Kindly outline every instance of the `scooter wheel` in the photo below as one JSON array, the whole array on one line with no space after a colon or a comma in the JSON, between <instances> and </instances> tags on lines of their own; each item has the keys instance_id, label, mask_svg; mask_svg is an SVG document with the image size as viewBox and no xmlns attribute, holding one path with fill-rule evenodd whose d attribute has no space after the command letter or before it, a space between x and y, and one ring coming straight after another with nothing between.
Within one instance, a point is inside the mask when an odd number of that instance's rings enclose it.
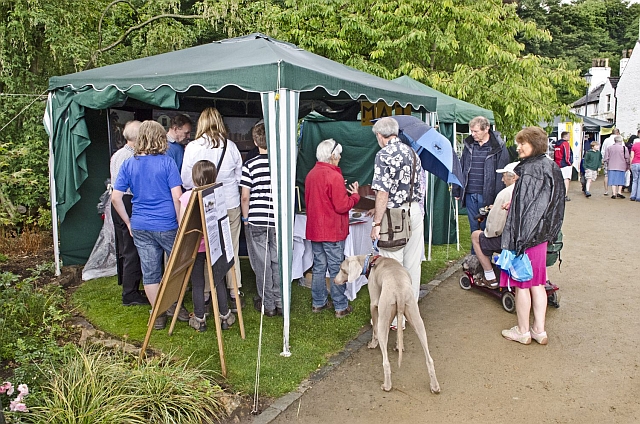
<instances>
[{"instance_id":1,"label":"scooter wheel","mask_svg":"<svg viewBox=\"0 0 640 424\"><path fill-rule=\"evenodd\" d=\"M460 278L459 283L461 288L465 290L469 290L471 287L471 283L470 278L466 275L464 275Z\"/></svg>"},{"instance_id":2,"label":"scooter wheel","mask_svg":"<svg viewBox=\"0 0 640 424\"><path fill-rule=\"evenodd\" d=\"M558 308L560 307L559 302L559 298L557 292L554 291L554 292L548 295L547 297L548 301L548 305L553 307Z\"/></svg>"},{"instance_id":3,"label":"scooter wheel","mask_svg":"<svg viewBox=\"0 0 640 424\"><path fill-rule=\"evenodd\" d=\"M501 299L503 308L508 312L511 313L515 312L516 307L515 304L515 297L513 293L508 291L505 291L502 296Z\"/></svg>"}]
</instances>

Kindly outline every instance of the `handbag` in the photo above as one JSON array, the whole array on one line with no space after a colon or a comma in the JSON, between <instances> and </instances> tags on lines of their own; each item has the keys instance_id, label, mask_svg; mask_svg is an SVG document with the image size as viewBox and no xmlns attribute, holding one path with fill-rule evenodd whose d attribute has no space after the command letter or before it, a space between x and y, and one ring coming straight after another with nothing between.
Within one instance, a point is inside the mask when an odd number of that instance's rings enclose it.
<instances>
[{"instance_id":1,"label":"handbag","mask_svg":"<svg viewBox=\"0 0 640 424\"><path fill-rule=\"evenodd\" d=\"M522 253L521 255L516 255L514 251L504 249L500 254L496 262L499 267L509 275L509 278L519 282L530 281L533 277L533 271L530 259L526 253Z\"/></svg>"},{"instance_id":2,"label":"handbag","mask_svg":"<svg viewBox=\"0 0 640 424\"><path fill-rule=\"evenodd\" d=\"M411 225L410 221L411 217L410 210L411 202L410 200L408 209L398 208L387 208L382 218L380 226L380 238L378 242L378 246L386 250L395 251L399 250L407 244L411 236ZM413 163L411 176L410 191L411 200L413 198L413 191L415 175L415 164L416 166L415 154L412 149L413 157Z\"/></svg>"}]
</instances>

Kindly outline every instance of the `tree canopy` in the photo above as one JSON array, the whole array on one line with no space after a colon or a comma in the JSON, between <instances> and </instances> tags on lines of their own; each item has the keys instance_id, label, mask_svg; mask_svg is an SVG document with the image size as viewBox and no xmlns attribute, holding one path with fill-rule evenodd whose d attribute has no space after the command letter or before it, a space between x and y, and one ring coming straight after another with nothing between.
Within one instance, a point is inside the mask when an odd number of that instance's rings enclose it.
<instances>
[{"instance_id":1,"label":"tree canopy","mask_svg":"<svg viewBox=\"0 0 640 424\"><path fill-rule=\"evenodd\" d=\"M41 123L48 77L180 49L250 32L262 32L350 66L386 78L408 75L445 93L493 110L500 130L511 138L520 128L568 111L567 103L581 95L584 85L580 75L595 53L610 52L612 59L638 35L634 24L640 5L629 6L624 0L584 0L565 5L558 0L545 1L522 0L517 3L499 0L184 0L145 1L141 0L72 0L61 2L46 0L15 0L0 4L0 150L0 223L9 223L16 210L12 205L22 205L32 212L47 200L47 139Z\"/></svg>"}]
</instances>

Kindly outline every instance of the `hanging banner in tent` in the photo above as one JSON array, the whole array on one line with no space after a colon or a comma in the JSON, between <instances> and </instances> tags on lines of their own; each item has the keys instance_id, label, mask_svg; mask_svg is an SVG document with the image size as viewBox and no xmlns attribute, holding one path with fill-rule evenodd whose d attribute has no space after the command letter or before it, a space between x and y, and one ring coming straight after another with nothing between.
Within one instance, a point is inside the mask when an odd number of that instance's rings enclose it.
<instances>
[{"instance_id":1,"label":"hanging banner in tent","mask_svg":"<svg viewBox=\"0 0 640 424\"><path fill-rule=\"evenodd\" d=\"M374 104L363 100L361 103L361 124L364 126L371 126L373 125L372 121L379 118L395 115L410 115L412 111L411 105L404 108L396 104L392 107L381 101Z\"/></svg>"}]
</instances>

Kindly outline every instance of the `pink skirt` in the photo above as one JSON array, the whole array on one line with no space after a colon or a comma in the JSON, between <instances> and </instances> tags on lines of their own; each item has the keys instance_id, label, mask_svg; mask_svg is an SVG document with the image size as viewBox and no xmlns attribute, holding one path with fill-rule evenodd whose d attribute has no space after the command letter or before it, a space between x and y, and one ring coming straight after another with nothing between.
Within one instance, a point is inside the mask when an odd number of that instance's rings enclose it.
<instances>
[{"instance_id":1,"label":"pink skirt","mask_svg":"<svg viewBox=\"0 0 640 424\"><path fill-rule=\"evenodd\" d=\"M500 287L517 287L523 289L527 289L535 286L544 285L547 279L546 266L547 242L545 242L525 250L525 252L531 261L533 273L533 278L528 281L521 282L510 279L508 274L502 270L500 280Z\"/></svg>"}]
</instances>

